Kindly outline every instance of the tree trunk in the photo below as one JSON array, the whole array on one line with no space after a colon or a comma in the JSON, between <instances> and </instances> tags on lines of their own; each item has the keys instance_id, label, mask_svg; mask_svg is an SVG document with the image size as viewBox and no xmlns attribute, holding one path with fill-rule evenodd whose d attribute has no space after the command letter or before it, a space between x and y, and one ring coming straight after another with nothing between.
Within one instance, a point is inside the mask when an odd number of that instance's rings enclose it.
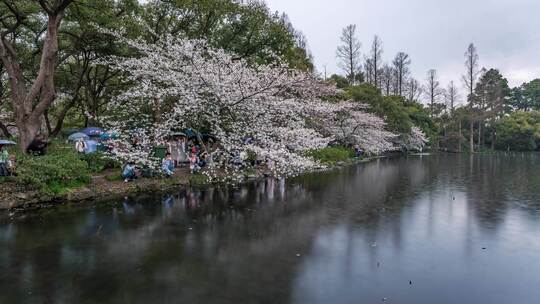
<instances>
[{"instance_id":1,"label":"tree trunk","mask_svg":"<svg viewBox=\"0 0 540 304\"><path fill-rule=\"evenodd\" d=\"M52 132L52 128L51 123L49 117L48 110L46 110L44 114L45 125L47 129L47 134L50 136Z\"/></svg>"},{"instance_id":2,"label":"tree trunk","mask_svg":"<svg viewBox=\"0 0 540 304\"><path fill-rule=\"evenodd\" d=\"M11 91L11 101L15 119L16 125L19 131L21 152L26 153L27 148L38 133L45 112L51 105L56 97L54 78L56 67L58 48L58 29L63 16L63 10L73 0L66 0L57 4L58 6L53 10L46 6L46 2L40 3L48 16L46 33L44 38L39 71L31 86L27 87L26 80L15 48L7 37L7 32L3 32L0 38L0 58L9 76L9 80Z\"/></svg>"},{"instance_id":3,"label":"tree trunk","mask_svg":"<svg viewBox=\"0 0 540 304\"><path fill-rule=\"evenodd\" d=\"M462 121L460 118L459 123L459 127L458 148L458 152L462 153L462 136L463 138L462 133Z\"/></svg>"},{"instance_id":4,"label":"tree trunk","mask_svg":"<svg viewBox=\"0 0 540 304\"><path fill-rule=\"evenodd\" d=\"M38 132L40 125L40 121L24 121L17 124L17 127L19 131L19 141L21 152L25 154L27 153L27 149L32 141L34 140Z\"/></svg>"},{"instance_id":5,"label":"tree trunk","mask_svg":"<svg viewBox=\"0 0 540 304\"><path fill-rule=\"evenodd\" d=\"M470 141L469 139L470 147L470 152L473 153L474 153L474 122L472 116L470 118Z\"/></svg>"},{"instance_id":6,"label":"tree trunk","mask_svg":"<svg viewBox=\"0 0 540 304\"><path fill-rule=\"evenodd\" d=\"M479 150L483 147L481 146L482 130L482 121L479 121L478 124L478 132L477 145Z\"/></svg>"}]
</instances>

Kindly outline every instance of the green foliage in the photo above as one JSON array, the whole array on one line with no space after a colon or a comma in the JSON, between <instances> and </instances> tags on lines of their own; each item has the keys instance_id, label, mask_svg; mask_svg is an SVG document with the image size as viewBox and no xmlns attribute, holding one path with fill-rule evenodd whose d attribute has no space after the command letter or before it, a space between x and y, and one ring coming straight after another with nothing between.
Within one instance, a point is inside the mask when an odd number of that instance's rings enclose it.
<instances>
[{"instance_id":1,"label":"green foliage","mask_svg":"<svg viewBox=\"0 0 540 304\"><path fill-rule=\"evenodd\" d=\"M85 154L80 158L87 163L89 171L93 173L98 173L108 169L120 168L121 164L102 153L94 153L90 154Z\"/></svg>"},{"instance_id":2,"label":"green foliage","mask_svg":"<svg viewBox=\"0 0 540 304\"><path fill-rule=\"evenodd\" d=\"M348 92L353 100L360 102L366 103L372 105L376 105L382 102L383 97L380 90L376 87L367 83L363 83L356 86L352 86L348 88Z\"/></svg>"},{"instance_id":3,"label":"green foliage","mask_svg":"<svg viewBox=\"0 0 540 304\"><path fill-rule=\"evenodd\" d=\"M506 117L496 124L496 129L497 135L496 148L501 150L522 151L533 151L537 149L540 141L540 112L536 111L530 112L517 111Z\"/></svg>"},{"instance_id":4,"label":"green foliage","mask_svg":"<svg viewBox=\"0 0 540 304\"><path fill-rule=\"evenodd\" d=\"M118 174L115 174L111 175L107 175L103 178L107 181L111 182L118 181L122 181L123 179L122 175Z\"/></svg>"},{"instance_id":5,"label":"green foliage","mask_svg":"<svg viewBox=\"0 0 540 304\"><path fill-rule=\"evenodd\" d=\"M251 1L241 4L231 0L177 0L169 1L150 2L144 5L142 17L158 35L169 33L197 39L207 39L213 46L237 53L240 58L244 58L256 63L275 63L276 56L293 67L304 70L313 70L313 65L304 45L302 35L293 28L286 15L272 13L265 3L261 1ZM147 37L152 40L156 37Z\"/></svg>"},{"instance_id":6,"label":"green foliage","mask_svg":"<svg viewBox=\"0 0 540 304\"><path fill-rule=\"evenodd\" d=\"M197 186L203 185L207 185L209 182L208 176L205 175L201 173L194 173L189 176L189 181L190 185Z\"/></svg>"},{"instance_id":7,"label":"green foliage","mask_svg":"<svg viewBox=\"0 0 540 304\"><path fill-rule=\"evenodd\" d=\"M370 111L379 116L385 119L388 129L397 133L406 134L410 132L413 125L419 126L429 137L434 136L437 132L437 127L423 106L415 102L408 102L404 97L398 96L383 96L378 88L366 83L355 86L351 86L347 90L351 98L355 101L367 103L370 107Z\"/></svg>"},{"instance_id":8,"label":"green foliage","mask_svg":"<svg viewBox=\"0 0 540 304\"><path fill-rule=\"evenodd\" d=\"M56 146L50 149L47 155L38 157L30 156L20 156L18 159L18 164L16 173L18 182L32 186L38 189L45 194L54 195L62 194L70 189L82 186L90 181L87 163L79 158L77 154L71 146Z\"/></svg>"},{"instance_id":9,"label":"green foliage","mask_svg":"<svg viewBox=\"0 0 540 304\"><path fill-rule=\"evenodd\" d=\"M247 163L255 163L257 159L257 155L254 151L248 150L247 153L247 157L246 159Z\"/></svg>"},{"instance_id":10,"label":"green foliage","mask_svg":"<svg viewBox=\"0 0 540 304\"><path fill-rule=\"evenodd\" d=\"M355 154L353 149L339 146L334 147L327 147L322 149L312 150L308 152L308 155L321 162L331 164L338 162L344 162L354 158Z\"/></svg>"},{"instance_id":11,"label":"green foliage","mask_svg":"<svg viewBox=\"0 0 540 304\"><path fill-rule=\"evenodd\" d=\"M540 79L535 79L516 88L513 88L511 93L510 104L515 108L519 110L523 110L527 111L532 109L536 110L540 110Z\"/></svg>"},{"instance_id":12,"label":"green foliage","mask_svg":"<svg viewBox=\"0 0 540 304\"><path fill-rule=\"evenodd\" d=\"M338 88L343 89L344 89L350 86L348 79L340 75L334 74L330 76L329 81L330 82L336 85Z\"/></svg>"}]
</instances>

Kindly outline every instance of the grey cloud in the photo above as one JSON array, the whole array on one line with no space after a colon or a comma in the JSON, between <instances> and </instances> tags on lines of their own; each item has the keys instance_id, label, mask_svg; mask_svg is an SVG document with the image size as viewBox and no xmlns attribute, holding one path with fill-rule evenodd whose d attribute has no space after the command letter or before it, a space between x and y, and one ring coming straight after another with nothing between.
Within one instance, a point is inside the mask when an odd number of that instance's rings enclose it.
<instances>
[{"instance_id":1,"label":"grey cloud","mask_svg":"<svg viewBox=\"0 0 540 304\"><path fill-rule=\"evenodd\" d=\"M270 8L288 14L295 27L305 33L319 70L326 64L330 72L338 72L335 55L341 29L348 24L357 24L359 37L363 44L363 53L367 52L374 34L378 34L383 39L385 51L384 57L388 62L399 51L404 51L410 54L413 61L412 69L415 77L424 82L426 70L436 68L444 85L451 80L459 82L463 68L463 54L469 42L473 42L478 46L481 66L498 68L509 80L511 85L518 85L527 80L540 77L540 20L537 16L540 11L540 0L407 0L384 0L374 1L356 0L266 0Z\"/></svg>"}]
</instances>

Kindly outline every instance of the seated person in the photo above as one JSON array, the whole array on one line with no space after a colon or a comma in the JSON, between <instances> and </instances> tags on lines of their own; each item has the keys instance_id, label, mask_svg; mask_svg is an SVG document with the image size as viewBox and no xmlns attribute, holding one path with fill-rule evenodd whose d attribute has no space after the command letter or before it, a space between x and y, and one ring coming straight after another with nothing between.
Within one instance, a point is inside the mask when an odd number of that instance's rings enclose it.
<instances>
[{"instance_id":1,"label":"seated person","mask_svg":"<svg viewBox=\"0 0 540 304\"><path fill-rule=\"evenodd\" d=\"M36 136L34 140L32 141L27 149L27 153L35 155L41 156L46 154L46 148L48 144L48 143L44 138L42 134Z\"/></svg>"},{"instance_id":2,"label":"seated person","mask_svg":"<svg viewBox=\"0 0 540 304\"><path fill-rule=\"evenodd\" d=\"M208 157L208 153L205 151L206 152L202 152L199 158L198 165L200 168L204 168L206 166Z\"/></svg>"},{"instance_id":3,"label":"seated person","mask_svg":"<svg viewBox=\"0 0 540 304\"><path fill-rule=\"evenodd\" d=\"M0 145L0 176L9 176L8 164L9 162L9 155L7 149Z\"/></svg>"},{"instance_id":4,"label":"seated person","mask_svg":"<svg viewBox=\"0 0 540 304\"><path fill-rule=\"evenodd\" d=\"M162 169L166 176L167 177L169 177L173 175L174 173L174 161L172 158L171 153L167 153L165 158L163 159L162 164Z\"/></svg>"},{"instance_id":5,"label":"seated person","mask_svg":"<svg viewBox=\"0 0 540 304\"><path fill-rule=\"evenodd\" d=\"M192 152L189 158L190 162L190 172L193 173L198 172L201 168L199 165L199 159L197 156L197 154Z\"/></svg>"},{"instance_id":6,"label":"seated person","mask_svg":"<svg viewBox=\"0 0 540 304\"><path fill-rule=\"evenodd\" d=\"M135 163L133 161L129 161L124 167L122 174L122 176L124 180L124 182L128 182L136 179L137 178L136 171Z\"/></svg>"},{"instance_id":7,"label":"seated person","mask_svg":"<svg viewBox=\"0 0 540 304\"><path fill-rule=\"evenodd\" d=\"M363 153L361 149L357 144L354 148L355 153L355 157L359 158L360 157L361 157Z\"/></svg>"}]
</instances>

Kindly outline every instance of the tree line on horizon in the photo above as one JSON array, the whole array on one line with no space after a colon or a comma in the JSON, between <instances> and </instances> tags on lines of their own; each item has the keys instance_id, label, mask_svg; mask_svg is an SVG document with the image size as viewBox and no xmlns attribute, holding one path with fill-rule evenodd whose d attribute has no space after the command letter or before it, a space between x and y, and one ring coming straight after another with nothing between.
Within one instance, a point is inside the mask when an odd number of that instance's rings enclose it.
<instances>
[{"instance_id":1,"label":"tree line on horizon","mask_svg":"<svg viewBox=\"0 0 540 304\"><path fill-rule=\"evenodd\" d=\"M466 91L466 96L461 96L457 85L453 80L445 87L439 82L436 68L428 70L423 84L412 76L410 70L412 62L409 54L399 51L389 63L383 59L383 42L376 34L366 55L361 52L362 45L356 34L356 25L350 24L341 31L340 44L337 48L336 57L343 75L330 75L329 80L348 92L354 99L356 91L371 92L371 94L359 94L364 100L358 100L371 104L373 108L386 107L386 113L379 113L385 116L396 116L396 109L415 105L428 113L431 121L431 130L423 129L431 138L433 147L456 152L468 151L473 152L488 149L529 151L537 150L540 145L540 79L535 79L514 88L510 88L507 80L498 69L481 67L478 52L474 43L469 44L464 55L464 72L461 76L463 87Z\"/></svg>"}]
</instances>

